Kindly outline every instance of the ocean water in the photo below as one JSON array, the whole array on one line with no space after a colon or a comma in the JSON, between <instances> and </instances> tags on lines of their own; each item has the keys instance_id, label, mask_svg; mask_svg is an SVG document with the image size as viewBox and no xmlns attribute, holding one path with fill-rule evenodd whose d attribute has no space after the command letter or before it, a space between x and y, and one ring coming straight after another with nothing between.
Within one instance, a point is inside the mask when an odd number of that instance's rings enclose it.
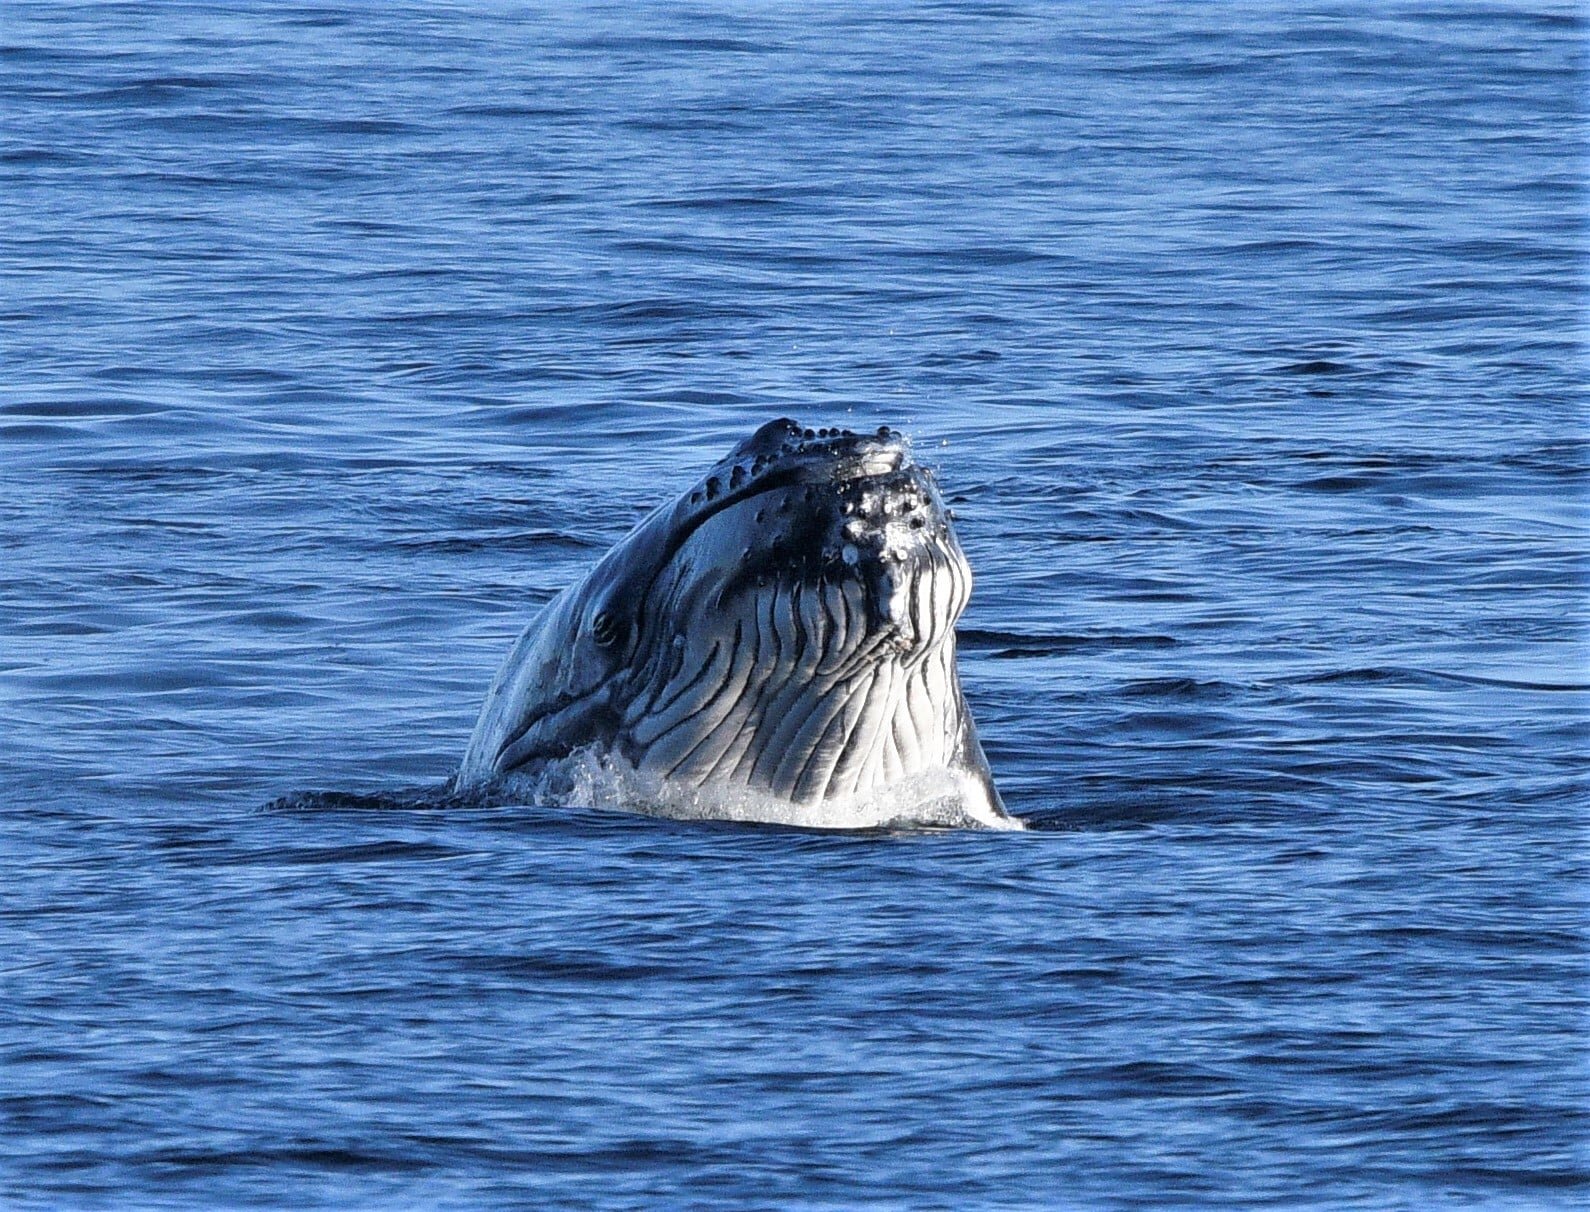
<instances>
[{"instance_id":1,"label":"ocean water","mask_svg":"<svg viewBox=\"0 0 1590 1212\"><path fill-rule=\"evenodd\" d=\"M1587 829L1586 16L1575 3L718 3L689 5L5 2L0 21L0 1203L10 1207L1556 1208L1587 1199ZM962 632L962 670L1001 789L1028 832L859 835L678 822L587 810L427 804L386 793L440 784L458 761L487 681L535 608L756 424L785 413L812 425L897 425L938 470L979 580Z\"/></svg>"}]
</instances>

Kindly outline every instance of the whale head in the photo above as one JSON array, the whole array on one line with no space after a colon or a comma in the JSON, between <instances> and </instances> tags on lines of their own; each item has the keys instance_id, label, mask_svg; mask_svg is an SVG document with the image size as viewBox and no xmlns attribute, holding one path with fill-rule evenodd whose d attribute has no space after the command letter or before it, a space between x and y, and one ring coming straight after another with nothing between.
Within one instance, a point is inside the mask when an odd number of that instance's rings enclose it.
<instances>
[{"instance_id":1,"label":"whale head","mask_svg":"<svg viewBox=\"0 0 1590 1212\"><path fill-rule=\"evenodd\" d=\"M795 807L875 798L904 782L941 772L951 779L970 819L1006 818L960 689L955 660L955 625L971 593L972 575L931 472L915 462L905 436L887 427L863 434L837 429L808 429L782 418L760 427L676 500L654 511L583 579L552 601L522 638L489 693L459 773L464 786L545 768L578 751L594 751L676 788L738 789Z\"/></svg>"}]
</instances>

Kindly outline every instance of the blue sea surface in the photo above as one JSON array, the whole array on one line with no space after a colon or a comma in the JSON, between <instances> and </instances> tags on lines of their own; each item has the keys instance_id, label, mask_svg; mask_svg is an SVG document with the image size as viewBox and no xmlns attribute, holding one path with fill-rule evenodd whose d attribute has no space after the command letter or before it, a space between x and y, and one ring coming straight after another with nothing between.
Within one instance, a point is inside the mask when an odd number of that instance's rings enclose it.
<instances>
[{"instance_id":1,"label":"blue sea surface","mask_svg":"<svg viewBox=\"0 0 1590 1212\"><path fill-rule=\"evenodd\" d=\"M688 5L4 2L0 36L0 1205L22 1208L1571 1208L1590 1200L1587 539L1586 12L1576 3L699 3ZM667 821L587 810L430 804L394 793L449 777L496 665L539 605L757 424L786 413L809 425L900 426L939 474L979 581L961 636L963 674L1000 787L1030 831L855 835Z\"/></svg>"}]
</instances>

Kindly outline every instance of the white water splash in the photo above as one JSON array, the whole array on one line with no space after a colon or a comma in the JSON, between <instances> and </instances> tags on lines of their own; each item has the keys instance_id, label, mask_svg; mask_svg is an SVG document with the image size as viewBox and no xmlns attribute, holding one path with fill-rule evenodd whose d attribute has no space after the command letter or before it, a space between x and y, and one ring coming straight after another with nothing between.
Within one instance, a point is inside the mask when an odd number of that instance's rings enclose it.
<instances>
[{"instance_id":1,"label":"white water splash","mask_svg":"<svg viewBox=\"0 0 1590 1212\"><path fill-rule=\"evenodd\" d=\"M586 750L574 754L537 775L513 777L506 785L538 806L563 806L615 810L680 820L734 821L824 830L863 830L893 828L976 828L1011 831L1026 828L1020 820L995 813L977 780L948 767L929 770L895 784L875 797L856 796L803 805L749 788L718 785L684 786L636 769L623 759Z\"/></svg>"}]
</instances>

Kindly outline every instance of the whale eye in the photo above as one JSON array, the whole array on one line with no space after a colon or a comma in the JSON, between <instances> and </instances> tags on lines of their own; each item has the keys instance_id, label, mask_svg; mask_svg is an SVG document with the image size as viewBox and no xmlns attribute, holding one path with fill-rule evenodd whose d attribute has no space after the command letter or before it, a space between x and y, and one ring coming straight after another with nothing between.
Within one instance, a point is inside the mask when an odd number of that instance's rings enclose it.
<instances>
[{"instance_id":1,"label":"whale eye","mask_svg":"<svg viewBox=\"0 0 1590 1212\"><path fill-rule=\"evenodd\" d=\"M604 648L611 647L620 637L621 629L618 619L609 611L604 610L597 614L592 623L591 635L594 642L599 646Z\"/></svg>"}]
</instances>

